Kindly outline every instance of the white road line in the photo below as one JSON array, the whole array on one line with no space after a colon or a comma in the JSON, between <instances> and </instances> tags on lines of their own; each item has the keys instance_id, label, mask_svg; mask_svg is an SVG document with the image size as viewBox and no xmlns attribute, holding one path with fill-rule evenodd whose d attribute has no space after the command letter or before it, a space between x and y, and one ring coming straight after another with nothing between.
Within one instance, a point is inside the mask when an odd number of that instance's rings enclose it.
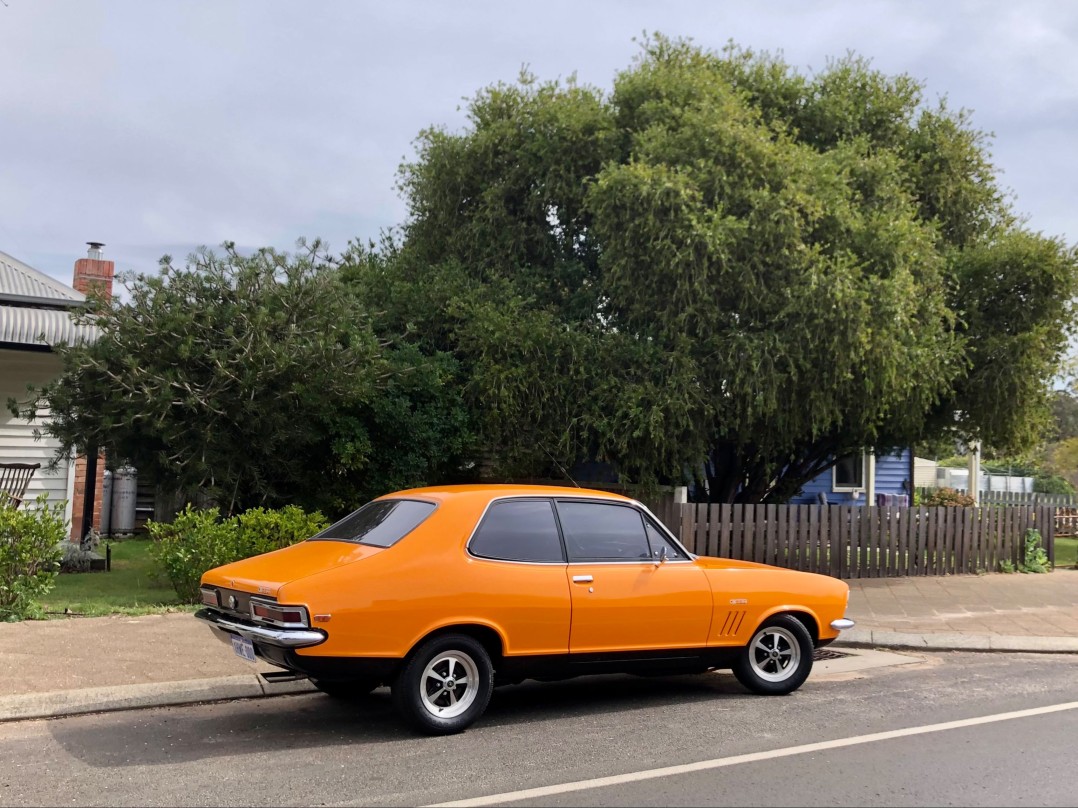
<instances>
[{"instance_id":1,"label":"white road line","mask_svg":"<svg viewBox=\"0 0 1078 808\"><path fill-rule=\"evenodd\" d=\"M1076 709L1078 705L1077 701L1044 707L1021 710L976 718L966 719L819 742L762 752L752 753L587 780L435 804L429 808L484 806L556 795L714 769L748 763L905 737L938 732Z\"/></svg>"}]
</instances>

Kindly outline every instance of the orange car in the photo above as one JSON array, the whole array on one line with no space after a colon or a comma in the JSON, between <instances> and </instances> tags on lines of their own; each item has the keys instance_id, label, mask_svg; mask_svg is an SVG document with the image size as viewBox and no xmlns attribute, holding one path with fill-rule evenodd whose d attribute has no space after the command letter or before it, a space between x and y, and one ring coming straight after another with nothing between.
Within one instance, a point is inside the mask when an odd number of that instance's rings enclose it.
<instances>
[{"instance_id":1,"label":"orange car","mask_svg":"<svg viewBox=\"0 0 1078 808\"><path fill-rule=\"evenodd\" d=\"M844 617L850 588L840 580L758 564L691 555L641 503L615 494L577 488L477 485L424 488L394 493L374 500L304 543L209 570L202 578L203 609L197 613L249 661L260 657L312 682L330 695L353 696L390 684L397 708L413 726L432 735L462 731L483 713L496 685L608 672L693 673L730 667L744 687L761 694L786 694L798 688L811 672L814 648L828 644L854 623Z\"/></svg>"}]
</instances>

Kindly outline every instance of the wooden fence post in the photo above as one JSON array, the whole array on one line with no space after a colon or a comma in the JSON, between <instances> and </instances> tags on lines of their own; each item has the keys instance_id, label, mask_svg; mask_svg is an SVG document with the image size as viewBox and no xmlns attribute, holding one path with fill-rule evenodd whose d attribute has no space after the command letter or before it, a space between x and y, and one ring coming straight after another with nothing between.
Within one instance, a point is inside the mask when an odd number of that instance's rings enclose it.
<instances>
[{"instance_id":1,"label":"wooden fence post","mask_svg":"<svg viewBox=\"0 0 1078 808\"><path fill-rule=\"evenodd\" d=\"M682 503L679 505L681 518L681 524L679 534L679 539L691 552L695 553L693 530L696 504L694 503Z\"/></svg>"},{"instance_id":2,"label":"wooden fence post","mask_svg":"<svg viewBox=\"0 0 1078 808\"><path fill-rule=\"evenodd\" d=\"M768 527L767 512L767 506L763 505L755 505L755 511L754 522L755 532L753 544L753 560L758 563L762 563L766 553L766 535Z\"/></svg>"},{"instance_id":3,"label":"wooden fence post","mask_svg":"<svg viewBox=\"0 0 1078 808\"><path fill-rule=\"evenodd\" d=\"M721 526L721 530L719 542L718 554L723 557L732 557L731 550L732 513L735 506L725 503L720 506Z\"/></svg>"}]
</instances>

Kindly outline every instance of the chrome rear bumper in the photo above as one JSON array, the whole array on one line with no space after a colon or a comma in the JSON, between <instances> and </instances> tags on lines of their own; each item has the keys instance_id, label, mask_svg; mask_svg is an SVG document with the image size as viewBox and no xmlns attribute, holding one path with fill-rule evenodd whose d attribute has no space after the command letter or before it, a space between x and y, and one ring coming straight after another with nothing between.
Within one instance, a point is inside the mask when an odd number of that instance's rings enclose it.
<instances>
[{"instance_id":1,"label":"chrome rear bumper","mask_svg":"<svg viewBox=\"0 0 1078 808\"><path fill-rule=\"evenodd\" d=\"M847 618L842 618L831 621L830 626L833 629L839 631L851 629L855 626L855 622Z\"/></svg>"},{"instance_id":2,"label":"chrome rear bumper","mask_svg":"<svg viewBox=\"0 0 1078 808\"><path fill-rule=\"evenodd\" d=\"M327 635L324 631L316 629L289 629L260 626L228 617L212 609L198 610L194 616L208 623L214 628L228 633L235 634L248 638L253 642L284 648L299 648L317 645L327 640Z\"/></svg>"}]
</instances>

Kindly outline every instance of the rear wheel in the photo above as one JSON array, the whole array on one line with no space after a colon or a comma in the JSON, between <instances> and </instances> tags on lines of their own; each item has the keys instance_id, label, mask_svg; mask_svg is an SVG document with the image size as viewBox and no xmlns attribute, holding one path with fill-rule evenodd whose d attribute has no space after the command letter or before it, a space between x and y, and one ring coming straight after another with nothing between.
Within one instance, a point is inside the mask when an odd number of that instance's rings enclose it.
<instances>
[{"instance_id":1,"label":"rear wheel","mask_svg":"<svg viewBox=\"0 0 1078 808\"><path fill-rule=\"evenodd\" d=\"M493 669L489 655L479 642L467 635L445 635L426 641L410 655L393 686L394 703L406 721L421 732L433 735L445 735L463 731L482 715L488 705L493 689Z\"/></svg>"},{"instance_id":2,"label":"rear wheel","mask_svg":"<svg viewBox=\"0 0 1078 808\"><path fill-rule=\"evenodd\" d=\"M329 680L310 679L311 683L319 690L328 695L341 700L354 700L362 698L368 695L379 686L380 682L373 679Z\"/></svg>"},{"instance_id":3,"label":"rear wheel","mask_svg":"<svg viewBox=\"0 0 1078 808\"><path fill-rule=\"evenodd\" d=\"M802 622L790 615L777 615L764 622L740 654L733 667L733 672L741 684L757 694L770 695L783 695L795 691L807 678L813 665L813 640Z\"/></svg>"}]
</instances>

